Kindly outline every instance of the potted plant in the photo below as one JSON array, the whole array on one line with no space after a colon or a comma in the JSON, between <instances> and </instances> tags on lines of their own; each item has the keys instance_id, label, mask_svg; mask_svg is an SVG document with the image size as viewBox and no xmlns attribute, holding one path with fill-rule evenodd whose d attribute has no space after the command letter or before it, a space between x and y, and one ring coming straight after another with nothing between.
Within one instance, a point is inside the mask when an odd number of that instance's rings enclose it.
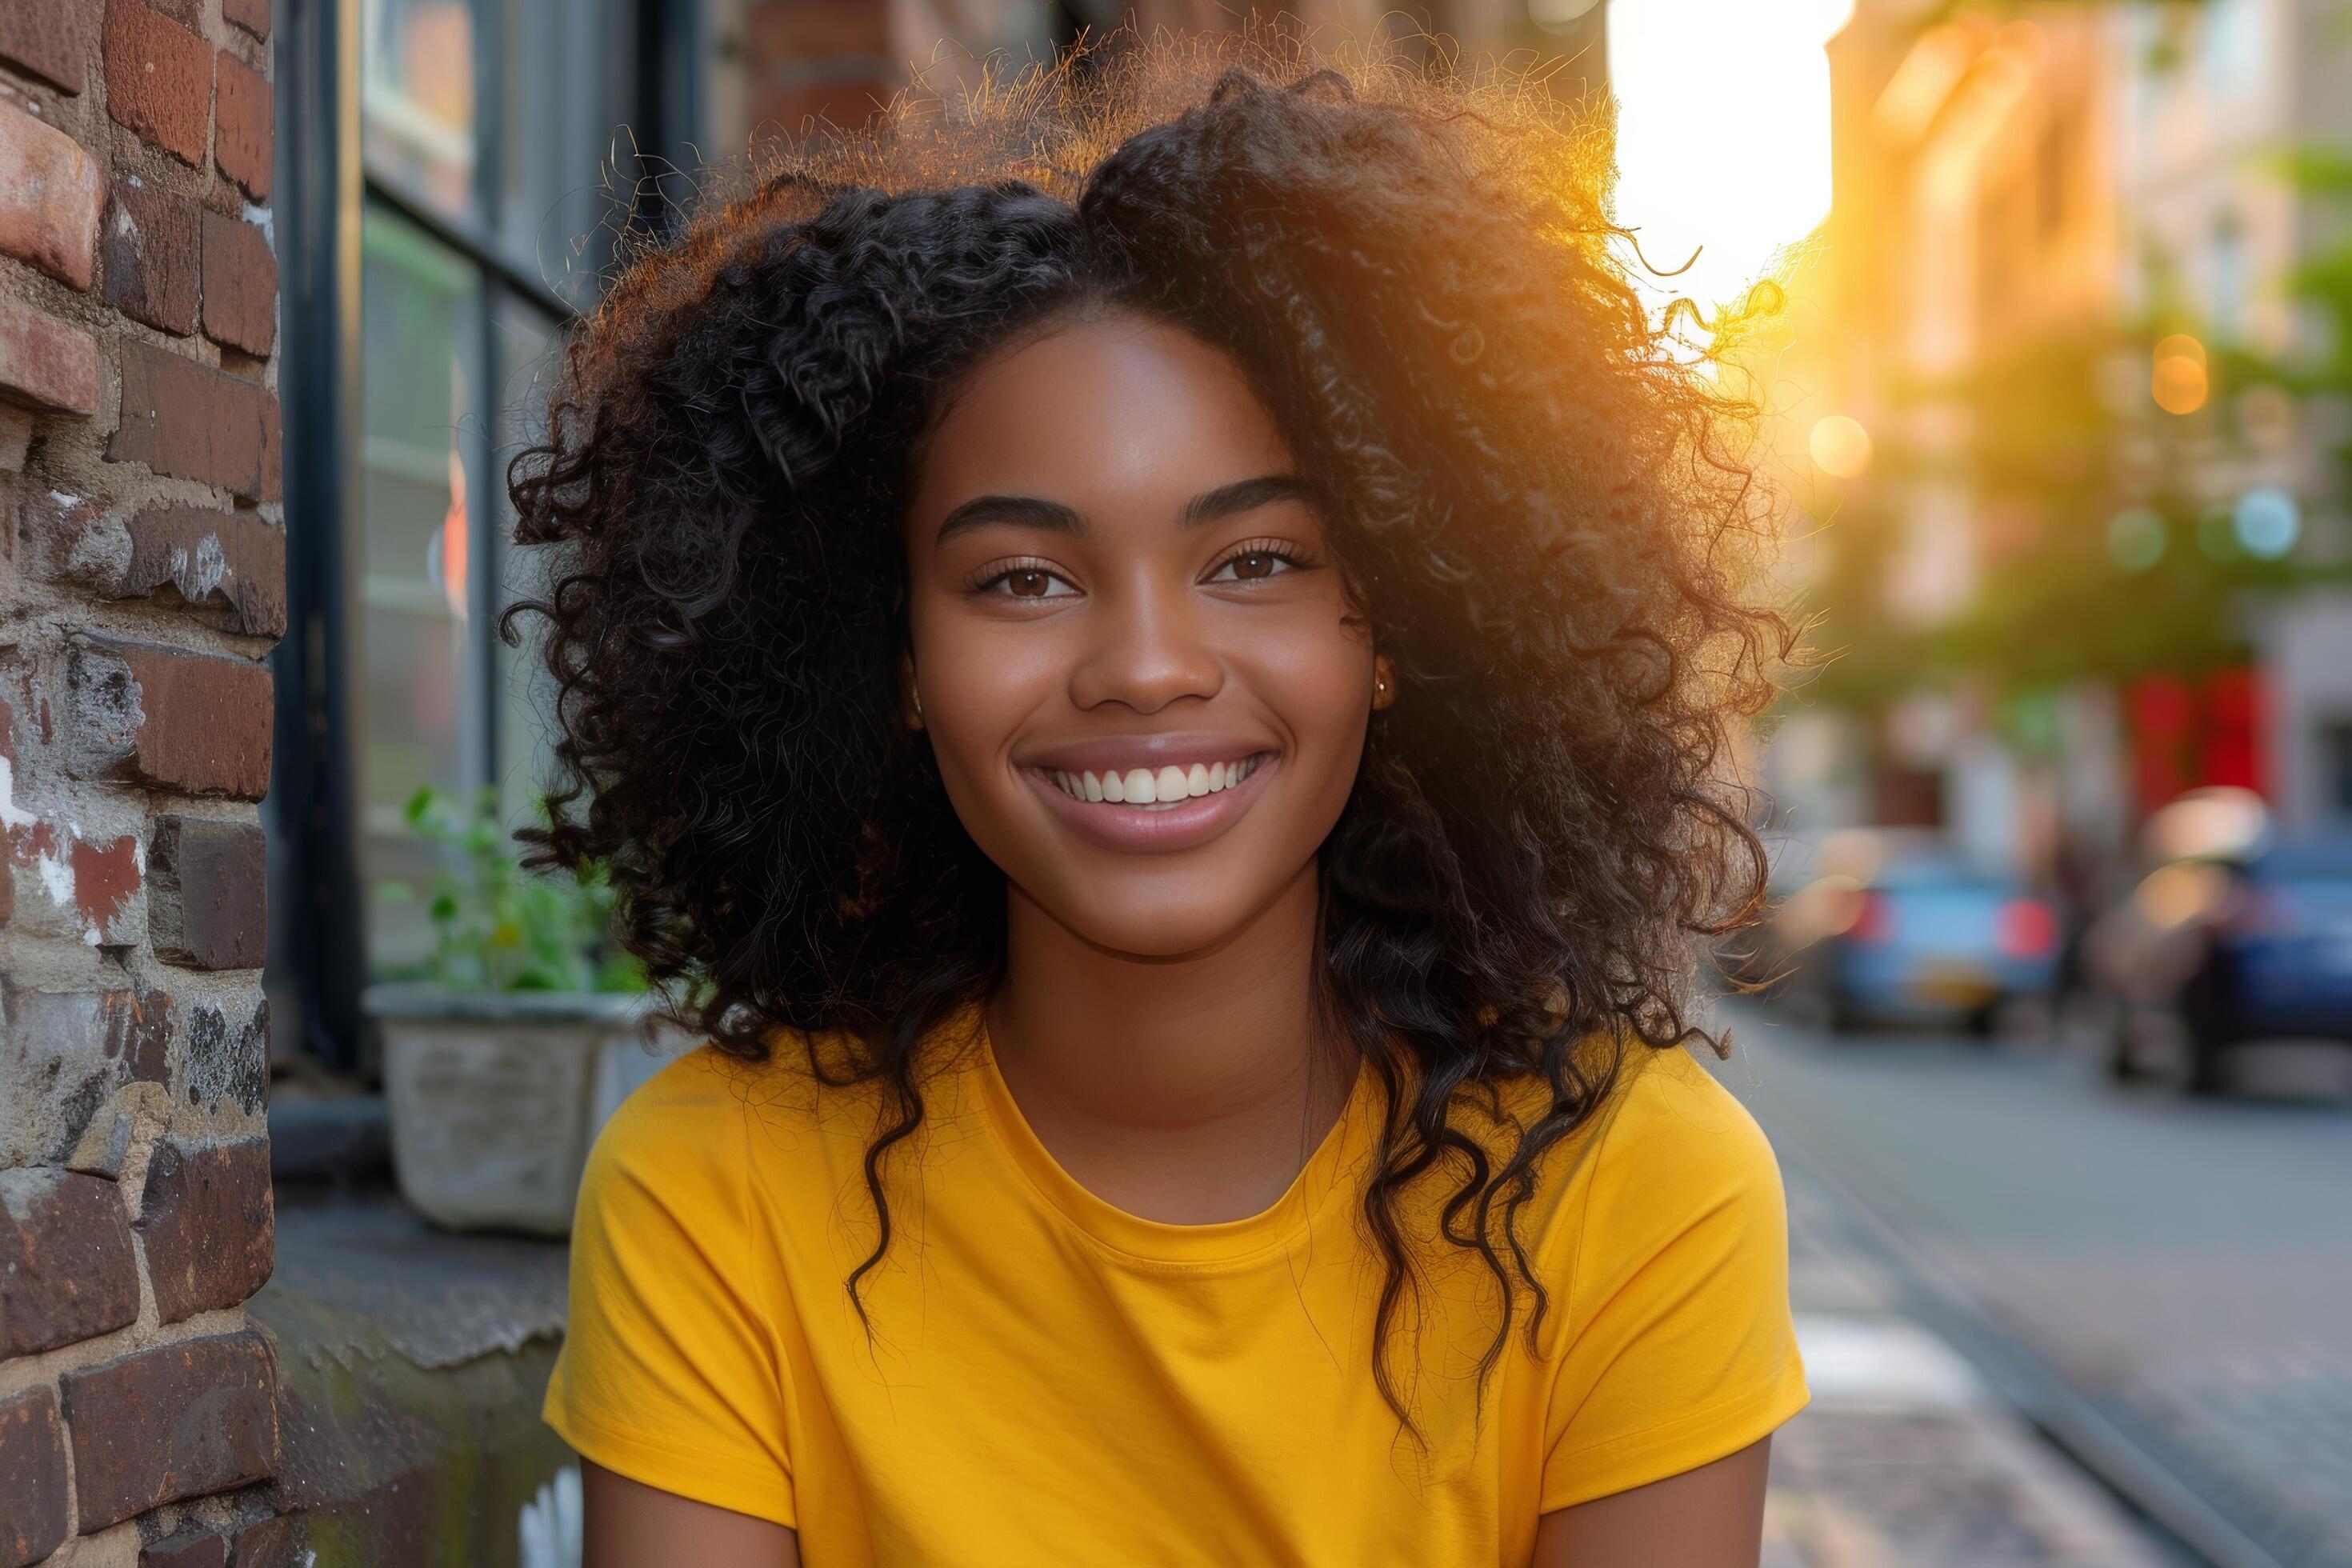
<instances>
[{"instance_id":1,"label":"potted plant","mask_svg":"<svg viewBox=\"0 0 2352 1568\"><path fill-rule=\"evenodd\" d=\"M495 791L484 790L467 806L426 787L409 800L405 818L421 837L449 851L451 863L425 889L395 880L383 886L389 896L425 899L435 942L424 963L366 989L362 1006L376 1026L396 1179L405 1201L428 1218L449 1228L516 1230L555 1237L569 1231L580 1173L596 1132L628 1093L693 1041L660 1014L641 968L612 938L613 890L601 865L581 865L569 874L534 875L520 866L498 815Z\"/></svg>"}]
</instances>

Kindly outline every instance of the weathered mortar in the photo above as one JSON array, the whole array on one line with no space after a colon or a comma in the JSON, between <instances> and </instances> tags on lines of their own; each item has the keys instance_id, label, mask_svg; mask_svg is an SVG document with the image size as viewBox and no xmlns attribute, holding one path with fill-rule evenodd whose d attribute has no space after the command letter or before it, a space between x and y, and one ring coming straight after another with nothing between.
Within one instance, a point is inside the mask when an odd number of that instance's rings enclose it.
<instances>
[{"instance_id":1,"label":"weathered mortar","mask_svg":"<svg viewBox=\"0 0 2352 1568\"><path fill-rule=\"evenodd\" d=\"M268 1269L272 1204L264 1154L268 1027L254 942L259 891L242 888L233 907L158 875L158 823L251 826L268 774L268 703L264 659L284 623L284 511L277 498L275 279L266 207L269 148L268 9L243 0L11 0L0 16L0 1167L10 1167L0 1234L0 1568L44 1560L132 1564L159 1525L184 1515L225 1531L254 1525L251 1502L200 1504L205 1491L250 1492L281 1458L274 1349L239 1304ZM152 1258L173 1260L160 1307Z\"/></svg>"}]
</instances>

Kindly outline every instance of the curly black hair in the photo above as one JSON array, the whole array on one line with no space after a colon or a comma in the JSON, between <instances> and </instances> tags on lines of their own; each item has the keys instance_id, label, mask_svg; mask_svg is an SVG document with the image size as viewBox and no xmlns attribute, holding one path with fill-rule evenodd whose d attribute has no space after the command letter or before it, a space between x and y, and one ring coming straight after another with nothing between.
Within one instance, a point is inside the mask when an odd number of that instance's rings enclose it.
<instances>
[{"instance_id":1,"label":"curly black hair","mask_svg":"<svg viewBox=\"0 0 2352 1568\"><path fill-rule=\"evenodd\" d=\"M1516 1288L1531 1291L1530 1344L1548 1304L1516 1227L1545 1153L1595 1113L1631 1048L1725 1044L1689 1021L1697 941L1753 921L1765 865L1727 756L1735 722L1769 704L1795 637L1750 570L1769 516L1743 457L1744 414L1643 304L1609 213L1606 118L1552 104L1536 77L1493 71L1475 86L1369 51L1335 68L1276 37L1159 36L1000 80L950 109L909 93L865 132L805 140L752 190L634 258L568 345L546 433L509 471L519 540L545 552L545 590L510 613L542 615L559 728L554 822L533 836L538 864L608 863L631 948L693 1028L753 1060L796 1036L824 1082L878 1081L888 1092L865 1170L881 1232L848 1292L891 1245L885 1156L921 1123L920 1045L992 987L1003 965L1004 881L959 826L923 738L898 722L893 666L906 637L899 518L940 395L992 346L1074 313L1121 308L1174 323L1235 358L1329 500L1334 543L1402 690L1372 724L1353 795L1321 853L1324 1011L1376 1074L1389 1113L1360 1212L1387 1266L1373 1358L1381 1393L1411 1427L1388 1366L1391 1321L1421 1274L1400 1201L1423 1177L1441 1184L1444 1242L1475 1252L1502 1289L1503 1315L1479 1369L1482 1386L1509 1332ZM1539 1116L1507 1115L1502 1089L1549 1089Z\"/></svg>"}]
</instances>

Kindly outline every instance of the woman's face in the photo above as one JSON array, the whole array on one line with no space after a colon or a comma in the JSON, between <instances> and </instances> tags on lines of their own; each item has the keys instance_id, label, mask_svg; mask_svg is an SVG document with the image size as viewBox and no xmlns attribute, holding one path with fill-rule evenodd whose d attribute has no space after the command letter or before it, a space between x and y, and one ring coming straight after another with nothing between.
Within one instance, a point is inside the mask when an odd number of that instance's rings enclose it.
<instances>
[{"instance_id":1,"label":"woman's face","mask_svg":"<svg viewBox=\"0 0 2352 1568\"><path fill-rule=\"evenodd\" d=\"M914 695L959 819L1017 889L1087 942L1138 956L1197 952L1235 931L1307 872L1349 796L1374 693L1374 649L1350 605L1320 516L1278 426L1229 356L1177 328L1128 313L1059 327L987 359L968 374L934 431L905 521Z\"/></svg>"}]
</instances>

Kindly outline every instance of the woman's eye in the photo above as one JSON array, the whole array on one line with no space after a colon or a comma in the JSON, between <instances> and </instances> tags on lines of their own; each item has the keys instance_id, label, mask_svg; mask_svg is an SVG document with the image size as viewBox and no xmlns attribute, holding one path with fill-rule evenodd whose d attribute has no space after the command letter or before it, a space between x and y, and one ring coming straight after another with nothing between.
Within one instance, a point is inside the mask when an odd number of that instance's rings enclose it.
<instances>
[{"instance_id":1,"label":"woman's eye","mask_svg":"<svg viewBox=\"0 0 2352 1568\"><path fill-rule=\"evenodd\" d=\"M983 584L983 591L1012 597L1036 599L1066 596L1076 592L1067 582L1053 573L1040 568L1020 567L999 574Z\"/></svg>"},{"instance_id":2,"label":"woman's eye","mask_svg":"<svg viewBox=\"0 0 2352 1568\"><path fill-rule=\"evenodd\" d=\"M1231 558L1222 564L1213 575L1211 581L1251 581L1264 579L1296 568L1296 563L1286 557L1271 552L1250 552Z\"/></svg>"}]
</instances>

